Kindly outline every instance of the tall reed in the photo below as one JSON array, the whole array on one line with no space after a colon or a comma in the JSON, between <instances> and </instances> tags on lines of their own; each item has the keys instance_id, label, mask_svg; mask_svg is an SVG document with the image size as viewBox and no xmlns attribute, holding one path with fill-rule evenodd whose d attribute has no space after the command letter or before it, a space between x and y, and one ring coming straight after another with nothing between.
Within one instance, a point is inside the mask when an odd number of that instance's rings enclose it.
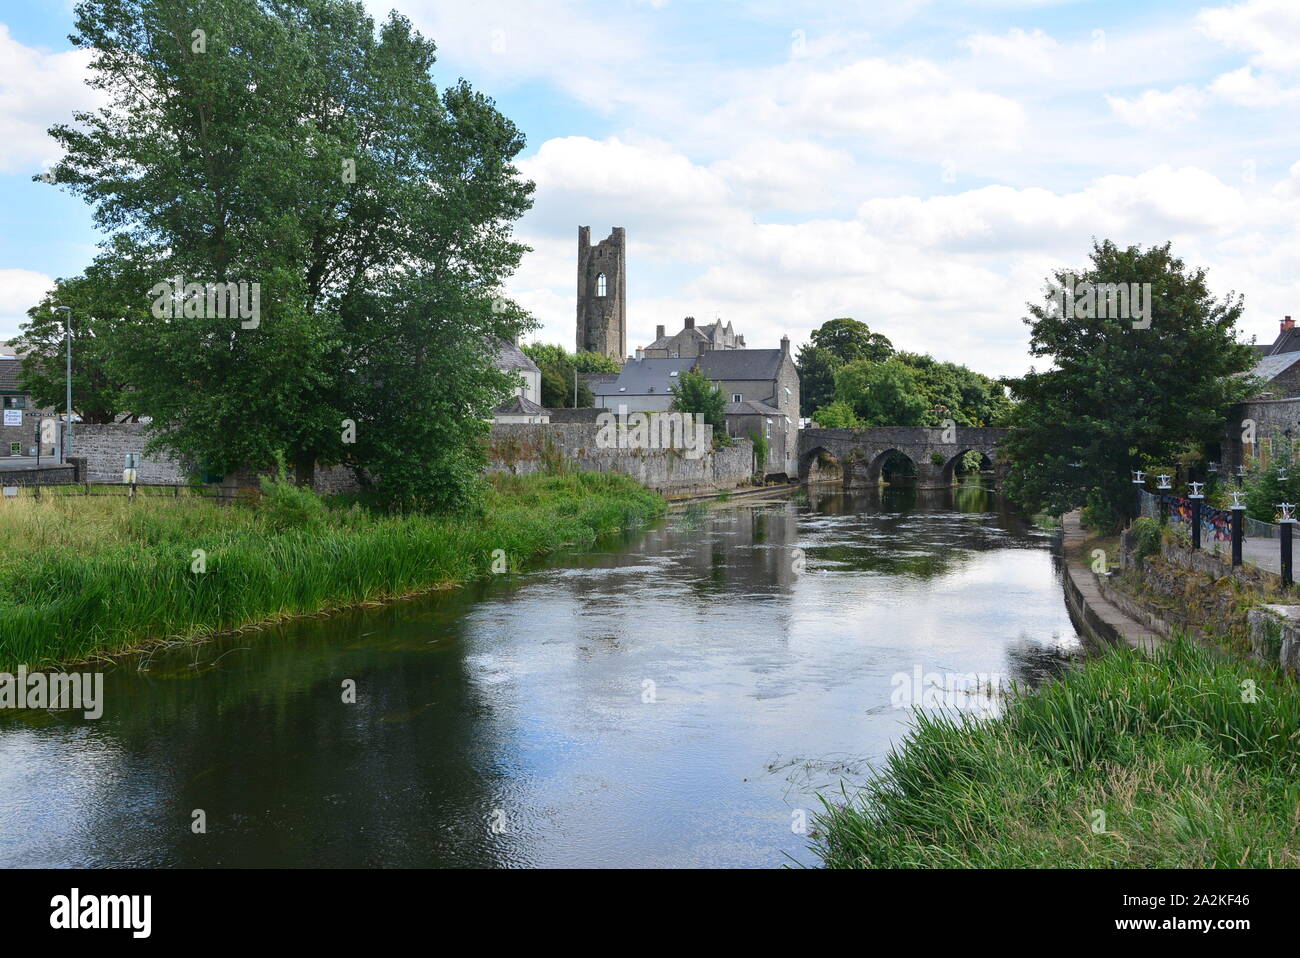
<instances>
[{"instance_id":1,"label":"tall reed","mask_svg":"<svg viewBox=\"0 0 1300 958\"><path fill-rule=\"evenodd\" d=\"M664 502L625 476L570 473L556 476L502 477L493 481L482 515L453 517L375 515L358 507L325 510L321 521L304 528L284 528L260 508L245 505L221 506L195 499L58 496L0 501L0 670L27 663L30 667L120 651L148 641L230 630L268 619L377 600L488 575L499 557L514 571L559 548L588 546L600 536L639 524L663 511ZM201 550L205 571L196 572L196 550Z\"/></svg>"}]
</instances>

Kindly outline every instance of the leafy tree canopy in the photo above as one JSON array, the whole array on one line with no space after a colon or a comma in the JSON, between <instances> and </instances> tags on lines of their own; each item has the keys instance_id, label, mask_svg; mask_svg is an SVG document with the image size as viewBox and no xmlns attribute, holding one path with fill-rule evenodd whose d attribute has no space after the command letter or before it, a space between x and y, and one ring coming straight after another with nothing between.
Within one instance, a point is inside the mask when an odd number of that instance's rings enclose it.
<instances>
[{"instance_id":1,"label":"leafy tree canopy","mask_svg":"<svg viewBox=\"0 0 1300 958\"><path fill-rule=\"evenodd\" d=\"M1053 367L1041 372L1034 370L1010 383L1020 403L1012 412L1013 431L1003 448L1011 461L1008 489L1021 504L1058 513L1086 504L1103 526L1114 527L1135 508L1131 471L1146 459L1169 460L1188 442L1214 442L1231 404L1250 394L1253 384L1243 375L1255 361L1252 348L1236 341L1236 323L1242 312L1242 298L1231 293L1220 301L1209 294L1204 269L1192 269L1171 254L1171 245L1122 248L1108 240L1094 244L1088 268L1073 278L1075 283L1150 283L1150 321L1100 314L1095 308L1068 315L1054 292L1028 304L1031 354L1052 359ZM1047 279L1055 289L1067 287L1071 278L1063 269Z\"/></svg>"},{"instance_id":2,"label":"leafy tree canopy","mask_svg":"<svg viewBox=\"0 0 1300 958\"><path fill-rule=\"evenodd\" d=\"M491 409L511 392L510 377L494 368L494 340L515 336L530 320L498 292L526 248L511 239L511 223L530 207L532 189L512 164L525 143L516 127L463 81L441 91L433 81L434 45L395 12L377 29L360 3L344 0L83 0L77 5L74 45L92 52L90 84L107 94L108 106L50 130L67 152L53 172L57 183L86 199L100 227L127 235L154 275L139 296L157 296L153 285L178 275L186 283L234 283L261 290L257 320L189 308L128 325L115 343L111 365L132 390L132 411L153 417L154 442L216 471L269 468L281 453L304 475L314 463L349 462L396 507L449 508L473 501L484 456L480 440ZM346 442L345 419L355 423L355 443Z\"/></svg>"},{"instance_id":3,"label":"leafy tree canopy","mask_svg":"<svg viewBox=\"0 0 1300 958\"><path fill-rule=\"evenodd\" d=\"M714 383L702 372L695 369L684 371L679 378L679 382L671 387L673 398L672 409L679 412L702 415L705 422L713 426L715 435L725 435L726 430L725 415L726 400L721 388Z\"/></svg>"}]
</instances>

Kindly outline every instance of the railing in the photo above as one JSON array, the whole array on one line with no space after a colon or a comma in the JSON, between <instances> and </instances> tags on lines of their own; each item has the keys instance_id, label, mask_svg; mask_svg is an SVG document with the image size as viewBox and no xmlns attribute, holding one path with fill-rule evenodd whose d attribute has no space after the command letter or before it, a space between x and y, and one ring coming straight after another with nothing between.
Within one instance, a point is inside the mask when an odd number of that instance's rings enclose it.
<instances>
[{"instance_id":1,"label":"railing","mask_svg":"<svg viewBox=\"0 0 1300 958\"><path fill-rule=\"evenodd\" d=\"M1185 497L1153 494L1140 488L1140 515L1156 519L1160 518L1162 504L1167 510L1170 523L1191 523L1194 501ZM1207 505L1203 500L1198 503L1201 513L1203 542L1207 540L1231 541L1231 511L1218 509ZM1278 538L1277 525L1258 521L1244 515L1243 538Z\"/></svg>"}]
</instances>

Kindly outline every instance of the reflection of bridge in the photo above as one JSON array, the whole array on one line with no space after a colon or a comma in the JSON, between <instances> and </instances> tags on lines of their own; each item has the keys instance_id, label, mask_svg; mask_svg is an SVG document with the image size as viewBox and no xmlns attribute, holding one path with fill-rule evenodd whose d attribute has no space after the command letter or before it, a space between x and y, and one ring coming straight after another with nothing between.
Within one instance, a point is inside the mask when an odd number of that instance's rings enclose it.
<instances>
[{"instance_id":1,"label":"reflection of bridge","mask_svg":"<svg viewBox=\"0 0 1300 958\"><path fill-rule=\"evenodd\" d=\"M957 427L949 432L939 428L915 427L882 427L863 429L802 429L799 434L799 480L806 483L818 457L827 456L842 470L845 486L873 486L881 482L883 466L895 454L904 456L914 464L918 488L936 488L952 485L954 473L964 453L974 451L988 458L999 484L1004 474L1004 463L997 457L997 445L1009 432L1004 428L978 427Z\"/></svg>"}]
</instances>

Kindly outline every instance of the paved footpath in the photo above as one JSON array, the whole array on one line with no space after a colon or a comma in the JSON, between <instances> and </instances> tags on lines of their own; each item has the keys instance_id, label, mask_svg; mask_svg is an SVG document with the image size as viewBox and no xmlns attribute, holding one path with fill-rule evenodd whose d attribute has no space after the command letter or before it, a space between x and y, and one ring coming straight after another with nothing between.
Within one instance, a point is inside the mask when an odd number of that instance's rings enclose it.
<instances>
[{"instance_id":1,"label":"paved footpath","mask_svg":"<svg viewBox=\"0 0 1300 958\"><path fill-rule=\"evenodd\" d=\"M1104 597L1099 587L1096 574L1091 571L1090 556L1083 554L1081 550L1087 535L1082 529L1077 512L1062 516L1063 534L1063 552L1067 570L1089 610L1115 631L1126 644L1147 652L1155 651L1162 643L1164 639L1145 625L1130 617Z\"/></svg>"}]
</instances>

